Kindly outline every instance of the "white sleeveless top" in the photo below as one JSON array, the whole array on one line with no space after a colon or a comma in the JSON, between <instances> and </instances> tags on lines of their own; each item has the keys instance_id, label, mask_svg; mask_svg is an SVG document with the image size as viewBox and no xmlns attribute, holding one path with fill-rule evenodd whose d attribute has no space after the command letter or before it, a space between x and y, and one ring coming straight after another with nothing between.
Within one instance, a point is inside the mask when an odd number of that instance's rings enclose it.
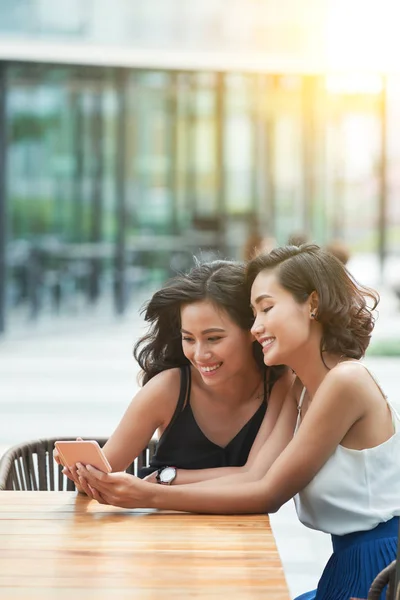
<instances>
[{"instance_id":1,"label":"white sleeveless top","mask_svg":"<svg viewBox=\"0 0 400 600\"><path fill-rule=\"evenodd\" d=\"M370 530L382 522L386 522L395 516L400 516L400 417L388 401L375 377L370 373L387 401L392 413L395 432L391 438L376 447L360 450L349 449L339 445L331 456L312 480L294 499L299 520L308 527L331 534L342 535L358 531ZM295 434L299 426L301 417L301 408L306 390L304 387L299 403ZM362 363L356 362L366 368Z\"/></svg>"}]
</instances>

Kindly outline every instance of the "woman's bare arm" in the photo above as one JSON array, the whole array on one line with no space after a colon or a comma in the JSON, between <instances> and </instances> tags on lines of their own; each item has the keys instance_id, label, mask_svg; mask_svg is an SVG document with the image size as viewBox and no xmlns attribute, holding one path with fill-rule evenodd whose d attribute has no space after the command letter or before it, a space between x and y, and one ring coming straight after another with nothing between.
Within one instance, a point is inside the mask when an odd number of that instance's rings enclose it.
<instances>
[{"instance_id":1,"label":"woman's bare arm","mask_svg":"<svg viewBox=\"0 0 400 600\"><path fill-rule=\"evenodd\" d=\"M233 494L234 498L241 495L243 490L252 489L258 487L261 479L289 442L293 434L296 416L296 405L290 391L287 396L275 427L253 460L250 470L215 479L177 486L170 486L150 485L126 474L114 473L107 475L95 470L81 466L79 470L82 482L86 481L97 491L91 496L99 501L125 507L149 507L200 512L231 512L227 498ZM251 502L248 512L255 512ZM174 492L182 489L182 494ZM244 498L249 497L245 491ZM237 485L245 482L247 485ZM212 509L210 505L215 502Z\"/></svg>"},{"instance_id":2,"label":"woman's bare arm","mask_svg":"<svg viewBox=\"0 0 400 600\"><path fill-rule=\"evenodd\" d=\"M365 416L366 406L366 396L370 385L363 374L350 368L331 371L320 386L297 433L281 452L277 452L277 437L290 423L283 423L289 419L293 427L293 415L286 401L277 425L260 455L260 466L267 472L256 481L251 481L244 485L238 485L238 479L225 486L218 479L206 486L202 483L177 486L151 486L130 477L122 486L117 474L105 475L98 472L92 473L82 470L85 477L112 504L132 507L144 507L205 513L228 514L273 512L307 485L329 458L354 423ZM274 449L278 455L269 466ZM262 466L261 455L264 455Z\"/></svg>"},{"instance_id":3,"label":"woman's bare arm","mask_svg":"<svg viewBox=\"0 0 400 600\"><path fill-rule=\"evenodd\" d=\"M103 449L113 471L124 471L148 444L157 429L168 425L171 420L175 410L180 388L180 369L170 369L160 373L150 380L136 395L130 404L117 427L105 445Z\"/></svg>"},{"instance_id":4,"label":"woman's bare arm","mask_svg":"<svg viewBox=\"0 0 400 600\"><path fill-rule=\"evenodd\" d=\"M129 406L116 429L107 442L103 449L113 471L124 471L148 444L154 433L159 427L166 427L172 418L176 405L180 387L180 369L170 369L157 375L144 386L136 395ZM64 466L63 473L72 480L79 491L83 491L79 483L75 465ZM54 456L56 462L61 462L55 449Z\"/></svg>"}]
</instances>

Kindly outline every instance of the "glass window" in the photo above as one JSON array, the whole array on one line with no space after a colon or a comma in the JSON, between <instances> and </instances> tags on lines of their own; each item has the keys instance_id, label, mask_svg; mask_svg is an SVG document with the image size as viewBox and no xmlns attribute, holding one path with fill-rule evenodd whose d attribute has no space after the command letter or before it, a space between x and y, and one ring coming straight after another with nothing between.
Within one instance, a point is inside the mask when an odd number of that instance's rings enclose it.
<instances>
[{"instance_id":1,"label":"glass window","mask_svg":"<svg viewBox=\"0 0 400 600\"><path fill-rule=\"evenodd\" d=\"M128 232L137 233L142 229L166 233L171 230L173 220L172 209L173 203L170 177L171 161L171 147L172 125L170 96L171 90L170 75L162 72L140 72L131 74L128 83L128 104L126 129L127 149L127 167L126 180L127 192Z\"/></svg>"},{"instance_id":2,"label":"glass window","mask_svg":"<svg viewBox=\"0 0 400 600\"><path fill-rule=\"evenodd\" d=\"M192 129L191 136L191 151L193 155L193 166L195 173L193 180L194 185L193 204L192 211L198 217L217 217L217 202L218 182L217 178L218 166L217 148L216 91L217 82L216 74L202 73L193 76L192 81L191 108L190 107L191 119L190 128Z\"/></svg>"},{"instance_id":3,"label":"glass window","mask_svg":"<svg viewBox=\"0 0 400 600\"><path fill-rule=\"evenodd\" d=\"M353 251L364 252L372 252L378 250L378 222L380 195L381 131L381 96L382 88L380 79L378 87L371 87L370 80L327 80L328 95L327 99L328 105L326 146L327 154L327 209L330 236L343 238L350 244Z\"/></svg>"},{"instance_id":4,"label":"glass window","mask_svg":"<svg viewBox=\"0 0 400 600\"><path fill-rule=\"evenodd\" d=\"M224 157L224 168L227 212L233 214L249 213L254 207L254 168L255 164L254 149L254 110L255 106L254 87L254 81L250 76L236 75L226 75L225 80Z\"/></svg>"},{"instance_id":5,"label":"glass window","mask_svg":"<svg viewBox=\"0 0 400 600\"><path fill-rule=\"evenodd\" d=\"M113 248L103 243L114 241L116 234L115 206L116 92L111 73L105 70L27 65L8 68L7 120L9 136L7 159L8 203L10 218L11 239L9 251L10 261L10 304L23 307L32 317L47 309L62 310L76 310L99 297L102 288L112 285L108 272Z\"/></svg>"},{"instance_id":6,"label":"glass window","mask_svg":"<svg viewBox=\"0 0 400 600\"><path fill-rule=\"evenodd\" d=\"M273 163L272 171L274 183L275 207L275 233L278 243L283 244L287 243L289 237L293 232L304 231L306 224L304 218L304 207L303 154L304 150L302 88L302 81L298 78L275 78L275 85L270 91L269 101L271 105L272 133L273 138L272 155L269 159Z\"/></svg>"}]
</instances>

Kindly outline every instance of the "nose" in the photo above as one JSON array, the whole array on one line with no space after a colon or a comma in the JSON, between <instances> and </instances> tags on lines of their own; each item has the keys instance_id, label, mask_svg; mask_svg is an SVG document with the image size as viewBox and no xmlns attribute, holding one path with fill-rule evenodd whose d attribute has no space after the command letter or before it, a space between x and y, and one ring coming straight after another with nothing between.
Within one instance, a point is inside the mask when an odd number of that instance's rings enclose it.
<instances>
[{"instance_id":1,"label":"nose","mask_svg":"<svg viewBox=\"0 0 400 600\"><path fill-rule=\"evenodd\" d=\"M251 328L251 331L252 335L256 337L264 331L264 327L262 323L258 321L258 317L256 317L254 322Z\"/></svg>"},{"instance_id":2,"label":"nose","mask_svg":"<svg viewBox=\"0 0 400 600\"><path fill-rule=\"evenodd\" d=\"M202 344L197 344L195 349L194 356L196 361L207 360L212 357L212 353Z\"/></svg>"}]
</instances>

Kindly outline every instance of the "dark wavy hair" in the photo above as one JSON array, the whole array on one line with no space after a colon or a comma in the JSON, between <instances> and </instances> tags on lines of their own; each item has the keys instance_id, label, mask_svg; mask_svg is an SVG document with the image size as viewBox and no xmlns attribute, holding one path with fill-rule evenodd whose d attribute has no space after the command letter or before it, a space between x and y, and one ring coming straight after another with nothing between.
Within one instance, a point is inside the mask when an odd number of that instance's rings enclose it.
<instances>
[{"instance_id":1,"label":"dark wavy hair","mask_svg":"<svg viewBox=\"0 0 400 600\"><path fill-rule=\"evenodd\" d=\"M245 263L220 260L196 265L187 274L179 274L165 284L163 288L156 292L144 308L145 320L151 325L148 333L139 339L134 348L134 356L142 370L142 383L146 384L155 375L167 369L190 364L182 350L180 309L184 305L208 299L219 308L223 309L238 326L244 330L249 330L254 320L250 306L245 277ZM265 368L261 346L254 341L253 348L254 357L261 370ZM282 368L275 367L270 370L269 380L272 385L282 372Z\"/></svg>"},{"instance_id":2,"label":"dark wavy hair","mask_svg":"<svg viewBox=\"0 0 400 600\"><path fill-rule=\"evenodd\" d=\"M274 249L268 254L255 257L247 266L246 277L248 289L250 289L258 274L265 270L275 270L280 284L291 293L298 303L305 303L312 292L316 292L319 299L318 309L315 318L322 324L323 334L321 341L321 352L333 353L357 359L363 357L369 344L375 320L373 313L379 302L379 295L374 290L359 285L346 268L336 257L313 244L304 244L300 246L286 246ZM366 302L369 298L372 302L370 307Z\"/></svg>"}]
</instances>

